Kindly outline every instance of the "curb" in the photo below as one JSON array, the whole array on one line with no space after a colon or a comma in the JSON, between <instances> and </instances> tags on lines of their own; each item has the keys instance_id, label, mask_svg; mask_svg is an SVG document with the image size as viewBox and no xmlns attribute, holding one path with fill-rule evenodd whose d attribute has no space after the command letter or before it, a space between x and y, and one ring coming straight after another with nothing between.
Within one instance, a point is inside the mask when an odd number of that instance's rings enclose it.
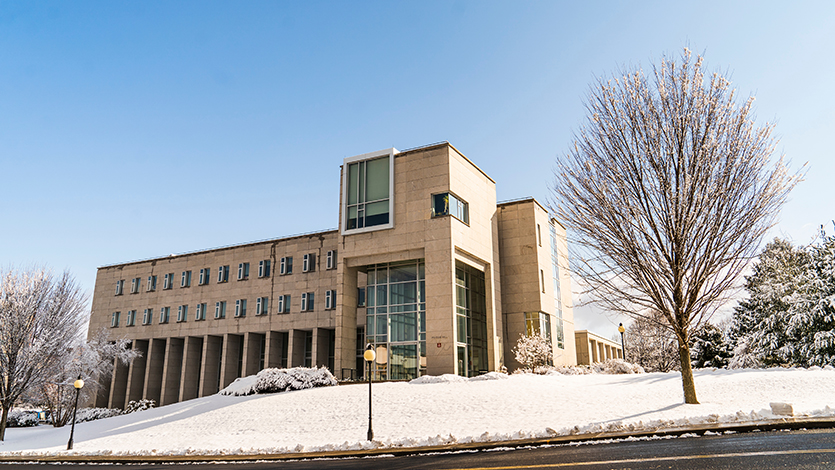
<instances>
[{"instance_id":1,"label":"curb","mask_svg":"<svg viewBox=\"0 0 835 470\"><path fill-rule=\"evenodd\" d=\"M835 428L835 417L811 418L786 418L761 421L733 423L715 423L678 427L662 428L644 431L621 431L563 435L546 438L533 438L510 440L413 447L387 447L357 450L266 454L253 454L213 455L209 454L189 455L93 455L81 454L49 455L27 454L8 456L0 456L0 463L38 462L43 463L152 463L280 461L331 458L365 457L385 455L402 456L425 454L429 453L484 450L505 447L513 448L548 445L560 445L614 439L638 438L656 436L680 436L686 434L724 433L729 431L741 433L745 432L760 431Z\"/></svg>"}]
</instances>

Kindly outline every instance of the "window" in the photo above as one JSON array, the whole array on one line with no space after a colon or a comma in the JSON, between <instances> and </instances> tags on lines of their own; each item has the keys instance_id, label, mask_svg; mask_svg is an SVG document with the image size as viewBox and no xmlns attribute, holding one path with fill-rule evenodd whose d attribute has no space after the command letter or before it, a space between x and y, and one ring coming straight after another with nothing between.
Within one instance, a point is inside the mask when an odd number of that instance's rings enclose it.
<instances>
[{"instance_id":1,"label":"window","mask_svg":"<svg viewBox=\"0 0 835 470\"><path fill-rule=\"evenodd\" d=\"M285 275L292 274L293 262L293 257L282 257L280 260L280 275Z\"/></svg>"},{"instance_id":2,"label":"window","mask_svg":"<svg viewBox=\"0 0 835 470\"><path fill-rule=\"evenodd\" d=\"M541 292L545 294L546 290L544 278L544 270L541 269L540 271L541 277L540 282L541 288Z\"/></svg>"},{"instance_id":3,"label":"window","mask_svg":"<svg viewBox=\"0 0 835 470\"><path fill-rule=\"evenodd\" d=\"M380 229L394 227L391 215L393 211L393 201L391 187L393 172L394 155L396 151L394 148L382 151L351 158L345 160L343 178L344 223L340 224L343 228L343 233L350 231L365 232L367 228L376 227Z\"/></svg>"},{"instance_id":4,"label":"window","mask_svg":"<svg viewBox=\"0 0 835 470\"><path fill-rule=\"evenodd\" d=\"M246 262L248 263L239 263L238 268L238 280L245 280L249 278L250 263Z\"/></svg>"},{"instance_id":5,"label":"window","mask_svg":"<svg viewBox=\"0 0 835 470\"><path fill-rule=\"evenodd\" d=\"M314 311L314 292L307 292L302 294L301 303L301 311Z\"/></svg>"},{"instance_id":6,"label":"window","mask_svg":"<svg viewBox=\"0 0 835 470\"><path fill-rule=\"evenodd\" d=\"M527 336L539 335L551 342L551 326L550 315L542 312L525 312L526 330Z\"/></svg>"},{"instance_id":7,"label":"window","mask_svg":"<svg viewBox=\"0 0 835 470\"><path fill-rule=\"evenodd\" d=\"M174 273L168 273L164 275L163 289L165 290L172 289L173 287L173 279Z\"/></svg>"},{"instance_id":8,"label":"window","mask_svg":"<svg viewBox=\"0 0 835 470\"><path fill-rule=\"evenodd\" d=\"M136 310L129 310L127 313L126 322L126 326L130 327L135 326L136 314Z\"/></svg>"},{"instance_id":9,"label":"window","mask_svg":"<svg viewBox=\"0 0 835 470\"><path fill-rule=\"evenodd\" d=\"M290 313L291 297L290 295L282 295L278 297L278 306L277 313L281 314L286 313Z\"/></svg>"},{"instance_id":10,"label":"window","mask_svg":"<svg viewBox=\"0 0 835 470\"><path fill-rule=\"evenodd\" d=\"M184 271L182 272L181 281L181 288L190 287L191 279L191 271Z\"/></svg>"},{"instance_id":11,"label":"window","mask_svg":"<svg viewBox=\"0 0 835 470\"><path fill-rule=\"evenodd\" d=\"M116 296L121 295L123 294L124 284L124 280L119 280L117 281L116 282L116 289L115 294Z\"/></svg>"},{"instance_id":12,"label":"window","mask_svg":"<svg viewBox=\"0 0 835 470\"><path fill-rule=\"evenodd\" d=\"M201 285L206 285L209 283L210 275L210 268L204 268L200 270L199 275L198 284Z\"/></svg>"},{"instance_id":13,"label":"window","mask_svg":"<svg viewBox=\"0 0 835 470\"><path fill-rule=\"evenodd\" d=\"M330 270L331 269L335 269L336 267L336 250L328 250L327 253L326 269Z\"/></svg>"},{"instance_id":14,"label":"window","mask_svg":"<svg viewBox=\"0 0 835 470\"><path fill-rule=\"evenodd\" d=\"M469 225L468 203L457 197L451 193L440 193L432 196L432 216L437 217L451 215Z\"/></svg>"},{"instance_id":15,"label":"window","mask_svg":"<svg viewBox=\"0 0 835 470\"><path fill-rule=\"evenodd\" d=\"M220 266L218 269L218 283L228 282L229 274L229 265L224 265L226 266Z\"/></svg>"},{"instance_id":16,"label":"window","mask_svg":"<svg viewBox=\"0 0 835 470\"><path fill-rule=\"evenodd\" d=\"M357 306L360 307L365 307L366 305L366 288L358 288L357 291Z\"/></svg>"},{"instance_id":17,"label":"window","mask_svg":"<svg viewBox=\"0 0 835 470\"><path fill-rule=\"evenodd\" d=\"M170 311L170 307L162 307L160 310L160 318L159 322L160 324L164 324L169 322Z\"/></svg>"},{"instance_id":18,"label":"window","mask_svg":"<svg viewBox=\"0 0 835 470\"><path fill-rule=\"evenodd\" d=\"M177 322L183 322L187 321L188 311L188 305L180 305L178 308Z\"/></svg>"},{"instance_id":19,"label":"window","mask_svg":"<svg viewBox=\"0 0 835 470\"><path fill-rule=\"evenodd\" d=\"M147 292L155 291L156 287L157 277L156 275L150 275L148 278L146 289Z\"/></svg>"},{"instance_id":20,"label":"window","mask_svg":"<svg viewBox=\"0 0 835 470\"><path fill-rule=\"evenodd\" d=\"M134 294L139 292L140 284L140 278L136 277L138 278L133 278L131 282L131 293Z\"/></svg>"},{"instance_id":21,"label":"window","mask_svg":"<svg viewBox=\"0 0 835 470\"><path fill-rule=\"evenodd\" d=\"M540 224L537 224L537 234L538 244L541 248L542 244L541 228Z\"/></svg>"},{"instance_id":22,"label":"window","mask_svg":"<svg viewBox=\"0 0 835 470\"><path fill-rule=\"evenodd\" d=\"M269 301L268 297L259 297L256 301L256 315L267 315L269 311L268 309Z\"/></svg>"},{"instance_id":23,"label":"window","mask_svg":"<svg viewBox=\"0 0 835 470\"><path fill-rule=\"evenodd\" d=\"M224 301L218 301L217 303L216 301L215 315L215 319L221 319L225 318L226 310L226 302Z\"/></svg>"},{"instance_id":24,"label":"window","mask_svg":"<svg viewBox=\"0 0 835 470\"><path fill-rule=\"evenodd\" d=\"M117 311L112 313L111 322L111 327L114 328L119 326L120 314L121 313Z\"/></svg>"},{"instance_id":25,"label":"window","mask_svg":"<svg viewBox=\"0 0 835 470\"><path fill-rule=\"evenodd\" d=\"M315 254L305 254L303 257L303 272L311 272L315 271Z\"/></svg>"},{"instance_id":26,"label":"window","mask_svg":"<svg viewBox=\"0 0 835 470\"><path fill-rule=\"evenodd\" d=\"M240 299L235 301L235 312L234 316L237 317L245 317L246 315L247 301L246 299Z\"/></svg>"},{"instance_id":27,"label":"window","mask_svg":"<svg viewBox=\"0 0 835 470\"><path fill-rule=\"evenodd\" d=\"M153 309L149 308L144 309L143 321L143 325L147 325L151 324L153 315Z\"/></svg>"},{"instance_id":28,"label":"window","mask_svg":"<svg viewBox=\"0 0 835 470\"><path fill-rule=\"evenodd\" d=\"M259 262L258 273L258 277L261 278L269 277L271 273L271 260L263 260Z\"/></svg>"},{"instance_id":29,"label":"window","mask_svg":"<svg viewBox=\"0 0 835 470\"><path fill-rule=\"evenodd\" d=\"M198 321L205 320L206 316L207 304L205 303L200 303L196 305L195 314L195 320Z\"/></svg>"},{"instance_id":30,"label":"window","mask_svg":"<svg viewBox=\"0 0 835 470\"><path fill-rule=\"evenodd\" d=\"M331 310L336 308L336 290L327 290L325 298L325 310Z\"/></svg>"}]
</instances>

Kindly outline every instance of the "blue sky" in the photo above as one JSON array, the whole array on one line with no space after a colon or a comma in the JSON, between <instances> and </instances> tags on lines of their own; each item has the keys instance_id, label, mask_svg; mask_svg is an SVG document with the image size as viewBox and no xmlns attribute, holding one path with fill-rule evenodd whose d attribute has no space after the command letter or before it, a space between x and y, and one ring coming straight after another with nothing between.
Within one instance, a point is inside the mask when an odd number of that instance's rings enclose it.
<instances>
[{"instance_id":1,"label":"blue sky","mask_svg":"<svg viewBox=\"0 0 835 470\"><path fill-rule=\"evenodd\" d=\"M821 224L832 224L835 193L830 182L835 171L829 139L835 130L835 60L835 2L487 2L209 2L61 2L0 0L0 266L48 265L57 270L69 269L91 296L97 266L337 227L339 165L344 157L391 147L402 149L448 140L496 180L499 200L530 196L545 201L554 158L569 148L572 132L584 119L583 99L595 77L606 76L622 67L649 66L663 54L678 54L685 45L704 55L708 68L728 73L741 96L755 95L758 122L775 121L779 147L795 169L808 162L808 178L795 189L773 233L807 244ZM577 323L608 336L612 321L577 313Z\"/></svg>"}]
</instances>

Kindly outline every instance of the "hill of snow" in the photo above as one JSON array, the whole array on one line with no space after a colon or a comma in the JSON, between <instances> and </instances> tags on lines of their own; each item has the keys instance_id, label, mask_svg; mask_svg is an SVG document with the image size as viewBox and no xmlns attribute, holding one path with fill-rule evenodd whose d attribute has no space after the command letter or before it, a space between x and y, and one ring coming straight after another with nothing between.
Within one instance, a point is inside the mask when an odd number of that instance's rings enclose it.
<instances>
[{"instance_id":1,"label":"hill of snow","mask_svg":"<svg viewBox=\"0 0 835 470\"><path fill-rule=\"evenodd\" d=\"M408 383L374 383L373 419L375 441L366 442L368 385L364 383L264 395L236 396L215 395L140 412L75 425L74 454L163 455L307 452L402 446L414 446L552 436L561 434L653 428L710 422L735 422L774 418L769 403L782 402L793 404L795 416L835 416L835 368L820 369L696 370L695 377L700 405L684 405L679 373L659 373L628 375L512 375L492 374L472 379L449 376L427 377ZM64 453L70 429L42 425L34 428L9 428L0 447L0 455Z\"/></svg>"}]
</instances>

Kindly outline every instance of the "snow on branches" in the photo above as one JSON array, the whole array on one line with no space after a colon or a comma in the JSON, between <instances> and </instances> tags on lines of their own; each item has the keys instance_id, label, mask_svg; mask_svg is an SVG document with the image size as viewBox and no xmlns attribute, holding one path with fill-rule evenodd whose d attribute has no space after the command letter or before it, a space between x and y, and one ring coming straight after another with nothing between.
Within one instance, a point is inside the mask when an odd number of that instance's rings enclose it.
<instances>
[{"instance_id":1,"label":"snow on branches","mask_svg":"<svg viewBox=\"0 0 835 470\"><path fill-rule=\"evenodd\" d=\"M521 335L512 351L514 354L516 361L532 371L536 371L539 367L547 365L552 362L552 346L549 340L538 334L531 335Z\"/></svg>"}]
</instances>

